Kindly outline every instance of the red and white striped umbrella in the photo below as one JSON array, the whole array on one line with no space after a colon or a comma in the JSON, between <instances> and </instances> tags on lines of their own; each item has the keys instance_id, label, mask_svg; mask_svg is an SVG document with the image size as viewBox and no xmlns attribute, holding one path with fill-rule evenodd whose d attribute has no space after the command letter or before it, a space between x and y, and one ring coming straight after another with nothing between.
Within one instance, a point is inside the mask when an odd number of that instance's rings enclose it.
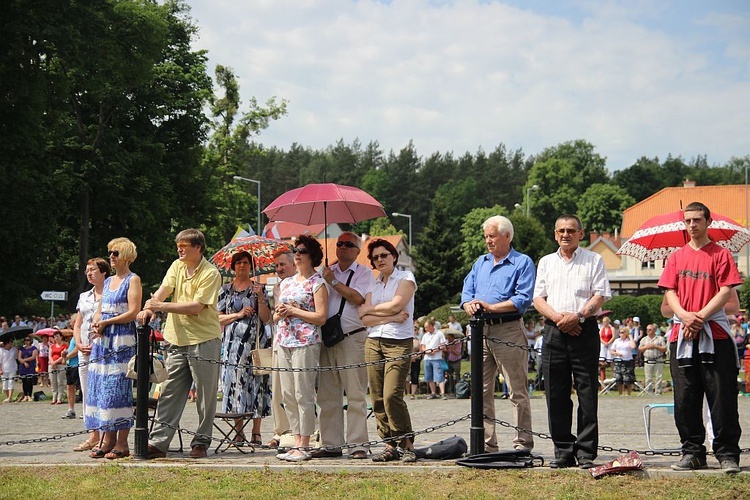
<instances>
[{"instance_id":1,"label":"red and white striped umbrella","mask_svg":"<svg viewBox=\"0 0 750 500\"><path fill-rule=\"evenodd\" d=\"M666 259L671 253L685 245L690 239L685 226L683 210L660 215L646 221L618 251L617 255L627 255L635 258L643 262L661 260ZM708 235L711 240L733 252L737 252L750 241L750 231L731 219L719 214L711 213L712 221L708 229Z\"/></svg>"}]
</instances>

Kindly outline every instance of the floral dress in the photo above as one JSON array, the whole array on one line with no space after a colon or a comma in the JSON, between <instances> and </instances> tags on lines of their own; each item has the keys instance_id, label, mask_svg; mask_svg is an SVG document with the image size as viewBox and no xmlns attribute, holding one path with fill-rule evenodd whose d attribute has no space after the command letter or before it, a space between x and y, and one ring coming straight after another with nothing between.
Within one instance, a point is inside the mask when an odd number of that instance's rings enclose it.
<instances>
[{"instance_id":1,"label":"floral dress","mask_svg":"<svg viewBox=\"0 0 750 500\"><path fill-rule=\"evenodd\" d=\"M271 412L271 396L268 376L254 376L252 370L252 353L258 340L258 327L261 326L260 349L268 347L268 341L257 316L258 301L250 286L247 290L237 291L232 284L226 284L220 289L217 308L221 314L232 314L241 311L243 307L250 306L257 312L251 316L242 318L225 326L222 345L223 362L244 366L225 366L222 379L223 392L222 413L253 413L255 418L269 416Z\"/></svg>"},{"instance_id":2,"label":"floral dress","mask_svg":"<svg viewBox=\"0 0 750 500\"><path fill-rule=\"evenodd\" d=\"M106 431L113 431L127 429L133 426L133 381L126 376L128 362L135 353L136 334L134 321L124 324L113 324L102 330L103 337L93 340L89 366L84 422L85 429L102 429ZM129 284L133 274L127 276L116 290L110 290L111 277L106 279L101 300L102 320L127 312Z\"/></svg>"},{"instance_id":3,"label":"floral dress","mask_svg":"<svg viewBox=\"0 0 750 500\"><path fill-rule=\"evenodd\" d=\"M297 317L281 318L277 325L276 341L279 346L288 348L303 347L321 342L321 327L308 323ZM284 303L293 305L307 311L315 311L314 296L319 287L323 286L324 280L318 273L313 273L310 278L302 281L297 281L297 275L287 278L281 282L280 287L279 301Z\"/></svg>"}]
</instances>

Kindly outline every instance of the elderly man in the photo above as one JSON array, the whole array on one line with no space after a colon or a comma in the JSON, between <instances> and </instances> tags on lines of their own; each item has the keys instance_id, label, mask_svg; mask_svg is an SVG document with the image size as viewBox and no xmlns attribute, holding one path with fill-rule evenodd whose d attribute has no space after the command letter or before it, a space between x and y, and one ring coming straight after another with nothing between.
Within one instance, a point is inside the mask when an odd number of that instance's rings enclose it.
<instances>
[{"instance_id":1,"label":"elderly man","mask_svg":"<svg viewBox=\"0 0 750 500\"><path fill-rule=\"evenodd\" d=\"M543 336L542 363L550 434L554 444L556 458L550 462L550 468L564 468L576 465L576 458L580 468L591 468L597 455L598 437L598 367L600 340L596 318L604 301L612 296L603 260L599 255L578 246L583 236L583 225L576 215L561 215L555 223L555 238L559 246L558 251L543 257L539 263L534 293L535 309L546 318ZM578 397L577 437L571 433L573 404L571 397L571 379L574 384Z\"/></svg>"},{"instance_id":2,"label":"elderly man","mask_svg":"<svg viewBox=\"0 0 750 500\"><path fill-rule=\"evenodd\" d=\"M374 283L372 272L368 267L357 264L356 259L360 252L360 238L352 232L344 232L339 237L336 244L337 263L323 269L322 274L329 287L328 312L330 317L338 313L342 306L341 323L345 338L334 346L321 348L320 366L342 366L364 362L364 343L368 334L358 315L358 307L364 303L364 297ZM366 459L368 450L365 444L369 441L366 422L367 412L366 390L367 386L367 372L365 366L359 368L320 372L317 399L320 410L321 449L312 453L313 458L336 457L343 455L341 449L331 448L345 443L358 445L350 450L349 457L353 459ZM344 392L347 398L346 438L344 431Z\"/></svg>"},{"instance_id":3,"label":"elderly man","mask_svg":"<svg viewBox=\"0 0 750 500\"><path fill-rule=\"evenodd\" d=\"M272 408L272 414L274 422L274 435L266 444L269 448L274 449L278 448L280 444L281 436L291 432L290 425L285 411L282 406L283 401L279 371L272 371L271 376ZM286 278L294 275L296 271L293 252L287 248L275 251L274 258L276 273L279 280L273 288L273 292L274 304L278 303L278 299L280 286L280 282ZM272 366L278 369L277 349L276 336L273 334L272 359Z\"/></svg>"},{"instance_id":4,"label":"elderly man","mask_svg":"<svg viewBox=\"0 0 750 500\"><path fill-rule=\"evenodd\" d=\"M156 412L156 423L150 435L147 458L164 458L180 421L192 383L196 386L199 424L191 445L190 458L203 458L207 456L207 448L210 444L217 399L219 365L197 359L201 357L214 360L219 360L221 344L221 330L218 317L217 303L221 280L220 272L203 257L206 247L204 234L196 229L185 229L175 237L178 259L173 262L166 274L159 289L146 302L144 308L138 315L138 321L144 325L150 322L155 312L167 313L167 320L163 330L164 339L172 345L167 359L168 378L163 384ZM173 300L165 302L171 294Z\"/></svg>"},{"instance_id":5,"label":"elderly man","mask_svg":"<svg viewBox=\"0 0 750 500\"><path fill-rule=\"evenodd\" d=\"M504 216L492 216L483 223L484 238L489 253L482 255L474 264L464 281L460 306L471 316L481 310L489 316L485 321L483 356L483 412L487 417L495 419L494 391L498 370L501 370L508 385L509 397L513 409L515 425L525 430L517 430L513 443L515 449L532 449L534 445L532 433L532 421L528 387L528 354L526 350L491 341L495 339L526 347L527 342L522 320L523 314L531 303L535 276L535 269L531 258L511 248L514 232L512 222ZM494 421L484 420L485 448L491 452L499 450Z\"/></svg>"}]
</instances>

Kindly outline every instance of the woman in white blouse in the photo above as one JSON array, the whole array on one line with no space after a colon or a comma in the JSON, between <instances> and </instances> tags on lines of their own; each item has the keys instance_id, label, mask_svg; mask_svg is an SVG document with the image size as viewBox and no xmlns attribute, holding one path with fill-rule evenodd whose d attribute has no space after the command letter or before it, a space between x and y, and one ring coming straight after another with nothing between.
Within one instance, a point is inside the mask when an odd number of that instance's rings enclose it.
<instances>
[{"instance_id":1,"label":"woman in white blouse","mask_svg":"<svg viewBox=\"0 0 750 500\"><path fill-rule=\"evenodd\" d=\"M414 296L417 286L412 272L397 270L398 253L391 243L382 239L377 239L368 244L368 256L373 268L381 272L358 312L364 325L368 327L368 338L365 344L365 358L368 363L409 355L412 351ZM400 458L402 462L415 462L411 421L407 405L403 397L407 375L410 369L410 358L405 358L380 364L367 365L368 377L373 410L376 416L379 436L386 441L386 450L372 457L374 462L394 461Z\"/></svg>"}]
</instances>

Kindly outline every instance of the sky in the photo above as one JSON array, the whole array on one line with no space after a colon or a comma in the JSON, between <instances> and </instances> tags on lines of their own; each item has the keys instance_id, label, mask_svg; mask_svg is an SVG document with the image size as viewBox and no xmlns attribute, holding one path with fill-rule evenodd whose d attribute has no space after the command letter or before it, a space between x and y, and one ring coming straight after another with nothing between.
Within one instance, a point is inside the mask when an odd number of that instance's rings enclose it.
<instances>
[{"instance_id":1,"label":"sky","mask_svg":"<svg viewBox=\"0 0 750 500\"><path fill-rule=\"evenodd\" d=\"M455 0L185 0L200 31L193 48L208 50L210 73L218 63L235 69L244 103L254 96L260 103L271 97L288 100L288 114L262 133L257 141L286 150L294 143L321 150L343 139L344 143L377 141L385 152L398 152L412 141L418 154L491 152L500 144L532 154L567 141L583 139L592 143L612 171L626 168L643 156L663 160L669 153L689 160L703 154L712 166L750 154L750 0L505 0L501 1Z\"/></svg>"}]
</instances>

